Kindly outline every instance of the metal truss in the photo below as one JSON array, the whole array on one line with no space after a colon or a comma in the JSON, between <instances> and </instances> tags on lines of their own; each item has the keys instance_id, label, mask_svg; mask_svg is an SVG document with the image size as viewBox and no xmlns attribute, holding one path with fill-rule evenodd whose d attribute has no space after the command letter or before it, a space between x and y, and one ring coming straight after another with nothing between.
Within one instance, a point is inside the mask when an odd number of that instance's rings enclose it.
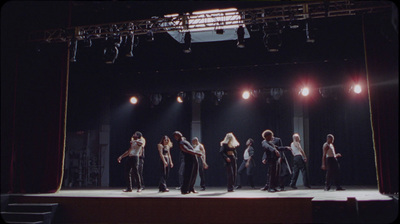
<instances>
[{"instance_id":1,"label":"metal truss","mask_svg":"<svg viewBox=\"0 0 400 224\"><path fill-rule=\"evenodd\" d=\"M288 22L312 19L318 19L330 17L349 16L385 12L390 12L393 4L389 1L365 1L339 0L337 1L313 1L295 4L280 5L248 9L243 9L232 11L230 10L222 12L212 12L201 14L189 13L169 15L159 17L155 16L149 19L128 21L122 22L61 28L42 31L34 31L29 34L28 41L44 41L52 43L57 42L65 42L73 40L96 39L101 39L118 36L139 35L144 35L150 33L163 33L173 31L185 32L192 31L201 31L201 29L216 30L228 27L234 27L259 24L264 24L271 21Z\"/></svg>"}]
</instances>

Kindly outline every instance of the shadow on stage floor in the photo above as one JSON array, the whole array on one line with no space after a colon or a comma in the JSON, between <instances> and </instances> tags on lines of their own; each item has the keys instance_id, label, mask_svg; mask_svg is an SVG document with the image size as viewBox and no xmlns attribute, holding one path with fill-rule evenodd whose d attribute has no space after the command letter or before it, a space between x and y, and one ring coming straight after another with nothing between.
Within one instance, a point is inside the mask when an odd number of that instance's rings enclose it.
<instances>
[{"instance_id":1,"label":"shadow on stage floor","mask_svg":"<svg viewBox=\"0 0 400 224\"><path fill-rule=\"evenodd\" d=\"M272 193L244 187L233 192L227 192L225 188L219 187L210 187L203 191L186 195L182 195L179 190L170 188L170 192L160 193L157 188L147 188L141 192L122 192L122 188L82 189L62 189L58 193L48 194L14 194L9 197L10 202L17 203L59 203L54 221L56 223L369 223L390 223L396 219L398 214L398 197L379 194L377 187L353 186L345 186L346 191L324 191L322 187L314 187L310 189L288 189L284 191Z\"/></svg>"}]
</instances>

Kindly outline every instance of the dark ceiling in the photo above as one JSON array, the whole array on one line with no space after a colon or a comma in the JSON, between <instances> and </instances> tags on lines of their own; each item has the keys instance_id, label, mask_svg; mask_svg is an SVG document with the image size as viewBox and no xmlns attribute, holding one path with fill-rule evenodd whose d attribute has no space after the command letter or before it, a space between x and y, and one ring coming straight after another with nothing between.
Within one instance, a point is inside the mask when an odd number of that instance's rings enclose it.
<instances>
[{"instance_id":1,"label":"dark ceiling","mask_svg":"<svg viewBox=\"0 0 400 224\"><path fill-rule=\"evenodd\" d=\"M154 42L146 42L141 36L133 58L128 58L120 55L113 65L105 65L103 59L104 40L95 40L91 48L77 47L77 62L70 64L71 82L89 83L93 89L104 89L124 92L143 91L170 91L178 88L186 90L200 89L209 90L220 88L233 88L233 86L244 85L259 87L267 87L276 86L288 88L301 79L313 79L320 85L333 85L343 82L348 76L363 70L364 54L362 32L362 16L346 16L332 18L316 19L312 21L312 29L315 33L316 42L312 44L305 42L304 22L298 29L285 28L282 33L282 45L280 51L276 53L267 52L262 42L263 32L250 32L251 38L246 40L246 46L243 50L236 48L236 42L232 41L192 44L192 53L186 54L182 52L182 46L166 33L156 34ZM108 23L150 18L152 16L160 16L171 13L188 12L205 9L234 7L243 9L285 4L293 4L293 1L34 1L22 2L16 1L6 3L2 8L2 32L2 38L8 41L15 42L32 30L48 29L72 26ZM390 17L378 15L376 19L369 20L379 24L379 32L384 36L391 28ZM44 48L52 46L47 44ZM377 15L367 15L373 17Z\"/></svg>"}]
</instances>

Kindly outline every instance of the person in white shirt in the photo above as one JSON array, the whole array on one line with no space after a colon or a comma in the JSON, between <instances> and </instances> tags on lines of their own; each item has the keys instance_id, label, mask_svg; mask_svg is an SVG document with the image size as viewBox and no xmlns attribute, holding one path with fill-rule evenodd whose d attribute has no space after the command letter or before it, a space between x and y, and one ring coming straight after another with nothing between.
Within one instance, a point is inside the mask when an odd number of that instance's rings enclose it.
<instances>
[{"instance_id":1,"label":"person in white shirt","mask_svg":"<svg viewBox=\"0 0 400 224\"><path fill-rule=\"evenodd\" d=\"M345 190L340 185L340 167L337 158L343 156L339 153L335 153L335 148L333 144L334 140L334 136L332 134L328 134L327 137L327 141L323 144L323 148L322 163L321 169L326 170L326 178L324 191L329 191L333 182L336 186L336 190Z\"/></svg>"},{"instance_id":2,"label":"person in white shirt","mask_svg":"<svg viewBox=\"0 0 400 224\"><path fill-rule=\"evenodd\" d=\"M143 190L140 176L139 175L139 157L145 145L145 140L142 135L142 133L137 131L132 137L130 143L130 148L126 151L120 156L119 156L117 160L119 164L123 158L128 157L128 159L126 163L125 173L125 177L127 185L127 188L123 191L126 192L132 192L132 178L137 184L137 192L141 192Z\"/></svg>"},{"instance_id":3,"label":"person in white shirt","mask_svg":"<svg viewBox=\"0 0 400 224\"><path fill-rule=\"evenodd\" d=\"M309 184L307 171L306 166L307 161L307 157L304 151L301 146L300 141L300 137L298 133L294 133L292 137L293 141L290 146L293 157L293 173L290 184L290 188L297 189L296 184L300 170L302 173L303 179L303 183L306 188L311 188Z\"/></svg>"},{"instance_id":4,"label":"person in white shirt","mask_svg":"<svg viewBox=\"0 0 400 224\"><path fill-rule=\"evenodd\" d=\"M199 167L198 170L200 178L200 186L202 191L204 191L206 189L205 184L205 169L208 169L208 165L206 161L206 153L204 145L200 143L197 137L194 137L192 140L192 145L193 147L196 152L200 152L202 154L201 156L197 156L198 164Z\"/></svg>"}]
</instances>

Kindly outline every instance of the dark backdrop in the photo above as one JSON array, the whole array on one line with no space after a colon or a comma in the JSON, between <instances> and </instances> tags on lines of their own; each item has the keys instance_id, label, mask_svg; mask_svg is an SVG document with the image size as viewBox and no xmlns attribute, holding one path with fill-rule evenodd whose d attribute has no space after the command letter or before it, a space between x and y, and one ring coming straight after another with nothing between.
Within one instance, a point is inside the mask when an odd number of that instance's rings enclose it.
<instances>
[{"instance_id":1,"label":"dark backdrop","mask_svg":"<svg viewBox=\"0 0 400 224\"><path fill-rule=\"evenodd\" d=\"M163 134L179 128L187 136L190 129L190 105L181 112L173 113L171 123L165 123L163 130L149 125L155 120L164 119L163 114L171 105L166 102L165 107L160 105L159 112L143 105L128 112L117 113L127 101L127 95L137 92L171 92L185 90L239 89L242 85L292 88L299 81L315 80L315 86L337 85L346 81L349 74L359 71L363 79L369 74L374 141L381 192L398 192L398 37L397 10L394 14L365 15L367 48L363 47L362 16L354 16L322 19L314 25L317 31L317 42L313 45L304 44L305 39L303 30L283 32L284 43L278 54L267 53L258 35L248 41L245 49L237 49L234 41L193 45L192 55L181 54L180 46L165 35L156 36L156 41L150 44L142 41L134 58L119 58L114 65L104 65L101 60L102 45L86 50L79 48L76 64L70 64L70 88L68 92L68 110L67 131L97 129L102 115L103 102L109 100L112 113L110 171L111 184L122 186L121 169L114 158L127 148L129 138L135 130L140 129L148 139L148 152L153 152L151 146L157 143ZM74 7L72 2L49 3L15 2L2 9L2 192L7 191L9 186L10 163L15 145L20 145L24 156L35 159L20 163L20 169L30 171L26 184L29 192L54 191L60 179L42 175L45 164L49 164L46 150L63 150L60 144L64 139L60 131L64 127L60 120L60 106L64 101L57 96L65 90L61 81L65 80L61 58L65 59L66 45L62 49L43 43L27 48L24 43L30 30L57 28L66 26L138 19L137 14L120 13L111 1L103 5L96 1L89 7L85 4ZM372 147L368 142L372 140L369 120L365 119L366 107L365 98L330 101L317 99L309 106L310 130L310 149L317 155L309 163L314 184L321 183L320 158L319 152L328 132L334 132L338 151L344 154L342 162L344 184L373 184L374 173L369 168ZM237 117L219 119L212 116L231 113L213 108L203 111L203 141L211 152L228 130L236 132L242 143L250 135L258 138L261 129L270 128L288 144L292 133L287 123L292 119L260 106L254 106L257 110L237 112L241 114L251 114L256 119L247 121L256 129L248 134L234 125ZM158 11L140 9L146 4L140 1L139 6L125 9L141 12L140 16L150 18L146 13L163 14ZM151 153L146 158L145 172L150 172L152 166L158 163ZM224 172L218 169L218 178L210 180L210 184L221 185ZM239 107L236 98L225 105L218 105L228 110ZM153 174L144 173L150 185L158 180ZM264 112L273 116L281 116L279 121L271 118L259 119ZM368 52L368 70L365 69L364 52ZM217 168L221 164L215 155L215 164L209 164ZM283 103L281 108L290 108L291 103ZM163 12L174 13L169 2L170 7ZM86 14L81 12L91 10L93 14ZM25 176L19 175L13 179L18 180ZM54 169L60 168L58 163L54 163ZM361 171L363 166L367 169L367 174ZM228 122L233 128L224 127ZM193 7L183 11L190 11L197 7ZM210 6L203 3L203 9ZM40 50L42 56L35 55ZM52 154L59 159L63 157ZM159 133L151 134L159 129Z\"/></svg>"}]
</instances>

